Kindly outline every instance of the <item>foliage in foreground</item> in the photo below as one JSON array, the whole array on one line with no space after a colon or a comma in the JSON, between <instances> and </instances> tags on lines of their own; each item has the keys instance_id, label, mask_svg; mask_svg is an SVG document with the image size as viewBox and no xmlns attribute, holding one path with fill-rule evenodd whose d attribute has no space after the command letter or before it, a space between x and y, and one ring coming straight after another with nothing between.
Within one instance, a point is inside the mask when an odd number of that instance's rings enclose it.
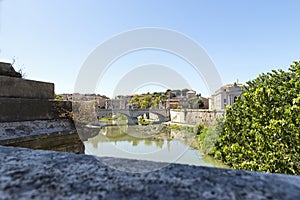
<instances>
[{"instance_id":1,"label":"foliage in foreground","mask_svg":"<svg viewBox=\"0 0 300 200\"><path fill-rule=\"evenodd\" d=\"M247 82L241 98L230 107L226 108L226 118L222 135L219 138L213 153L216 158L221 160L226 164L236 169L240 169L260 171L264 171L273 173L300 174L300 62L295 62L290 66L289 71L278 70L265 74L260 75L255 80Z\"/></svg>"}]
</instances>

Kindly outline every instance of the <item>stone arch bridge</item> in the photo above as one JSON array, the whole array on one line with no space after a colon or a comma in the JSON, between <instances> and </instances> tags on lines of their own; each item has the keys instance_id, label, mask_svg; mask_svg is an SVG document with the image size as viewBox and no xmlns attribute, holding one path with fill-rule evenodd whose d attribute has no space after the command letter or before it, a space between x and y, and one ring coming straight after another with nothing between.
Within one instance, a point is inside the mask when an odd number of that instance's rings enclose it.
<instances>
[{"instance_id":1,"label":"stone arch bridge","mask_svg":"<svg viewBox=\"0 0 300 200\"><path fill-rule=\"evenodd\" d=\"M102 118L108 115L113 114L121 114L127 116L128 120L128 124L137 124L137 120L138 116L143 116L145 113L148 117L151 113L151 115L155 114L158 118L158 123L160 123L165 122L170 120L170 110L168 109L99 109L97 113L97 117L100 118Z\"/></svg>"}]
</instances>

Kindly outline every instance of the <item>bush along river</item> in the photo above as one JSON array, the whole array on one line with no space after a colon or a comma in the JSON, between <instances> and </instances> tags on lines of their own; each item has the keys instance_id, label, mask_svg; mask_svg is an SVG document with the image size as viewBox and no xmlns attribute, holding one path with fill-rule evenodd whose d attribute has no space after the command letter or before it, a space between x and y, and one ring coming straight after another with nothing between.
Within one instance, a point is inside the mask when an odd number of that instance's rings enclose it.
<instances>
[{"instance_id":1,"label":"bush along river","mask_svg":"<svg viewBox=\"0 0 300 200\"><path fill-rule=\"evenodd\" d=\"M84 143L85 147L85 153L99 157L112 157L133 159L142 160L171 163L178 163L200 166L223 167L221 168L228 167L210 157L202 155L201 154L198 148L198 137L195 131L195 128L191 126L167 125L159 124L135 125L129 126L125 122L112 120L113 121L102 121L103 125L95 136L87 139Z\"/></svg>"}]
</instances>

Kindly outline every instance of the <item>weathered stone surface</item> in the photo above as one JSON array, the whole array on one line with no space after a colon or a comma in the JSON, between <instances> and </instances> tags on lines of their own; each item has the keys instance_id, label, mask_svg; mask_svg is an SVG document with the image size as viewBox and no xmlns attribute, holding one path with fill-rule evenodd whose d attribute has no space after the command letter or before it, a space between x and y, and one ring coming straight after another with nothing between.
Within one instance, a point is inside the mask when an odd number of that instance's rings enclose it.
<instances>
[{"instance_id":1,"label":"weathered stone surface","mask_svg":"<svg viewBox=\"0 0 300 200\"><path fill-rule=\"evenodd\" d=\"M63 101L45 100L33 99L11 98L0 98L0 122L15 122L22 121L39 120L43 120L56 119L62 117L67 113L72 111L72 103L68 101Z\"/></svg>"},{"instance_id":2,"label":"weathered stone surface","mask_svg":"<svg viewBox=\"0 0 300 200\"><path fill-rule=\"evenodd\" d=\"M175 123L184 124L189 124L194 125L198 123L201 123L205 125L206 126L213 126L215 123L217 118L224 118L225 114L223 111L214 111L206 109L172 109L171 108L170 113L171 122Z\"/></svg>"},{"instance_id":3,"label":"weathered stone surface","mask_svg":"<svg viewBox=\"0 0 300 200\"><path fill-rule=\"evenodd\" d=\"M0 145L24 147L35 149L48 149L62 151L69 151L77 153L83 153L84 149L83 144L78 135L72 119L72 103L68 101L57 101L53 100L54 96L54 83L49 83L30 80L20 79L21 75L15 71L9 63L0 63Z\"/></svg>"},{"instance_id":4,"label":"weathered stone surface","mask_svg":"<svg viewBox=\"0 0 300 200\"><path fill-rule=\"evenodd\" d=\"M47 134L57 132L61 132L66 131L75 130L74 124L72 120L68 119L56 119L52 120L36 120L32 121L12 122L1 122L0 125L0 140L3 140L12 139L20 137L31 136L41 134Z\"/></svg>"},{"instance_id":5,"label":"weathered stone surface","mask_svg":"<svg viewBox=\"0 0 300 200\"><path fill-rule=\"evenodd\" d=\"M13 77L3 76L0 75L0 97L24 98L35 99L53 99L54 97L54 84L52 83L43 82L30 80L22 79Z\"/></svg>"},{"instance_id":6,"label":"weathered stone surface","mask_svg":"<svg viewBox=\"0 0 300 200\"><path fill-rule=\"evenodd\" d=\"M33 121L13 122L8 122L0 123L0 145L7 146L24 147L34 149L50 150L70 152L75 153L84 153L84 146L76 130L72 121L68 119L57 119L53 120L37 120Z\"/></svg>"},{"instance_id":7,"label":"weathered stone surface","mask_svg":"<svg viewBox=\"0 0 300 200\"><path fill-rule=\"evenodd\" d=\"M21 147L34 149L45 150L50 150L67 152L80 154L84 153L84 146L76 130L72 130L68 131L67 130L62 132L46 133L27 136L20 137L16 138L2 140L1 138L0 143L0 145L7 146Z\"/></svg>"},{"instance_id":8,"label":"weathered stone surface","mask_svg":"<svg viewBox=\"0 0 300 200\"><path fill-rule=\"evenodd\" d=\"M129 166L135 165L138 171L151 165L161 165L153 162L108 158L96 159L92 156L63 153L47 151L41 151L9 147L0 147L0 195L1 199L76 199L252 199L298 199L300 195L300 177L242 171L173 164L159 170L148 173L134 173L119 171L105 165L104 163L114 163L120 169L125 169Z\"/></svg>"},{"instance_id":9,"label":"weathered stone surface","mask_svg":"<svg viewBox=\"0 0 300 200\"><path fill-rule=\"evenodd\" d=\"M8 63L0 62L0 75L13 77L20 78L22 77L20 73L16 72L10 63Z\"/></svg>"}]
</instances>

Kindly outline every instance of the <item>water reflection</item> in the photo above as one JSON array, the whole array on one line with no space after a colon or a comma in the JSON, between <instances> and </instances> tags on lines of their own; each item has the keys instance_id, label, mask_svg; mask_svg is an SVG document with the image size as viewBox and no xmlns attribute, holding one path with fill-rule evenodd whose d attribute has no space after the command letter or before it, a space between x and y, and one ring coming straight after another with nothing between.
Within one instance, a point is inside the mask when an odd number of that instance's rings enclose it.
<instances>
[{"instance_id":1,"label":"water reflection","mask_svg":"<svg viewBox=\"0 0 300 200\"><path fill-rule=\"evenodd\" d=\"M201 166L214 166L215 164L203 161L197 150L190 147L191 144L195 143L195 135L191 133L185 133L173 130L163 130L160 125L146 126L111 126L103 127L95 137L90 138L84 142L85 148L85 153L101 157L112 157L133 159L154 161L172 163L180 163Z\"/></svg>"}]
</instances>

